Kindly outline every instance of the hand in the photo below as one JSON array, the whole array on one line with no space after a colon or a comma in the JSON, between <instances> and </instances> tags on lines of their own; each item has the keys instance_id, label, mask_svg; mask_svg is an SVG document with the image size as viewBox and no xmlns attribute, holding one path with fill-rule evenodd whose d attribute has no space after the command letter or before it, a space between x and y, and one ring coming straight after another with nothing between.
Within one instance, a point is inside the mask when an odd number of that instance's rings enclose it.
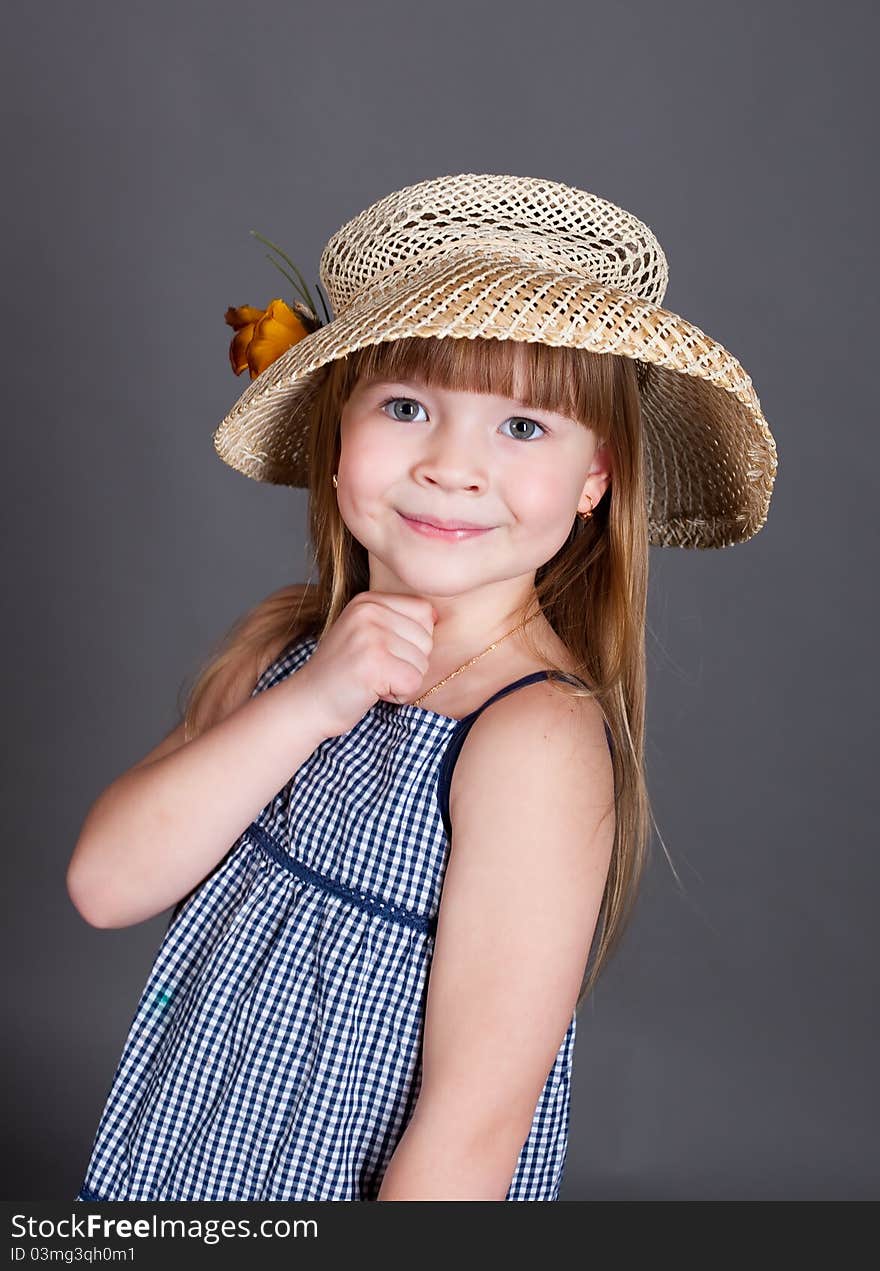
<instances>
[{"instance_id":1,"label":"hand","mask_svg":"<svg viewBox=\"0 0 880 1271\"><path fill-rule=\"evenodd\" d=\"M341 735L353 727L378 699L400 703L418 695L428 668L437 613L428 600L418 596L364 590L353 598L318 644L314 653L292 678L314 695L326 720L327 736Z\"/></svg>"}]
</instances>

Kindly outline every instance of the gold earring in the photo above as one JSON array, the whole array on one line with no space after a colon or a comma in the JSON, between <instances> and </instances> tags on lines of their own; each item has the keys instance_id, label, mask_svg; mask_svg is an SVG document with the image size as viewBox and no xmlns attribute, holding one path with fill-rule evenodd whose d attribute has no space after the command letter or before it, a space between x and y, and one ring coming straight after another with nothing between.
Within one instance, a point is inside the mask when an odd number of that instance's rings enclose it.
<instances>
[{"instance_id":1,"label":"gold earring","mask_svg":"<svg viewBox=\"0 0 880 1271\"><path fill-rule=\"evenodd\" d=\"M592 497L588 495L586 497L590 499L591 506L589 512L578 512L579 518L584 522L590 518L593 514L593 510L594 506Z\"/></svg>"},{"instance_id":2,"label":"gold earring","mask_svg":"<svg viewBox=\"0 0 880 1271\"><path fill-rule=\"evenodd\" d=\"M332 481L334 488L338 488L337 474L336 476L335 472L332 476Z\"/></svg>"}]
</instances>

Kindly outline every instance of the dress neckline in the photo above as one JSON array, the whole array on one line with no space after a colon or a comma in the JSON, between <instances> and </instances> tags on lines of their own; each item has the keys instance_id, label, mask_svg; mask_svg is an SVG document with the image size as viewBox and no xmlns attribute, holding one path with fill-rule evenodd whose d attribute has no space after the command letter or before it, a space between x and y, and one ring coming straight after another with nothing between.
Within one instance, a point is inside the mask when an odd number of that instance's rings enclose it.
<instances>
[{"instance_id":1,"label":"dress neckline","mask_svg":"<svg viewBox=\"0 0 880 1271\"><path fill-rule=\"evenodd\" d=\"M425 716L453 724L458 724L470 717L469 715L462 717L454 717L420 706L415 703L400 703L390 702L379 698L374 705L373 709L380 708L386 708L395 714L411 712L415 715Z\"/></svg>"}]
</instances>

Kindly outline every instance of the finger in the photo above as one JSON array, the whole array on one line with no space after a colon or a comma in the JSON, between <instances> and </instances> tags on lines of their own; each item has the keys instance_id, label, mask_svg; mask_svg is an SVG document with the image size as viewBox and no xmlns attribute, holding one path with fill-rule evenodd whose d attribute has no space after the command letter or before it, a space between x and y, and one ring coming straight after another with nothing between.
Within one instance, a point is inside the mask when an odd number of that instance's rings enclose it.
<instances>
[{"instance_id":1,"label":"finger","mask_svg":"<svg viewBox=\"0 0 880 1271\"><path fill-rule=\"evenodd\" d=\"M435 624L435 610L430 601L425 597L408 594L392 593L371 591L364 594L372 600L398 612L420 624L428 633L432 632Z\"/></svg>"},{"instance_id":2,"label":"finger","mask_svg":"<svg viewBox=\"0 0 880 1271\"><path fill-rule=\"evenodd\" d=\"M387 602L384 596L377 593L375 604L381 611L382 620L402 636L418 644L425 654L429 654L433 645L434 623L430 603L418 597L399 597L395 595L388 595ZM397 603L402 599L416 601L423 606L427 605L427 614L410 605Z\"/></svg>"},{"instance_id":3,"label":"finger","mask_svg":"<svg viewBox=\"0 0 880 1271\"><path fill-rule=\"evenodd\" d=\"M390 632L387 641L387 652L394 658L416 672L423 680L428 668L428 656L417 644L396 632Z\"/></svg>"}]
</instances>

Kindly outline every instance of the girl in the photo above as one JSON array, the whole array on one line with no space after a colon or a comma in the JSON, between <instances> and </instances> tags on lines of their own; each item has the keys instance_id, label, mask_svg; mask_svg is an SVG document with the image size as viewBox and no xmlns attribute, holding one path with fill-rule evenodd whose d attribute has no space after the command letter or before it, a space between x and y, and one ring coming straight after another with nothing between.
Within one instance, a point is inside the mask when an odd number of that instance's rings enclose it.
<instances>
[{"instance_id":1,"label":"girl","mask_svg":"<svg viewBox=\"0 0 880 1271\"><path fill-rule=\"evenodd\" d=\"M644 634L649 543L714 548L746 541L765 523L776 467L775 446L748 376L727 350L661 304L667 262L650 229L621 208L560 182L470 173L423 182L388 196L339 229L321 255L321 276L337 316L323 324L310 303L230 310L233 367L253 380L214 436L220 457L254 479L307 487L318 583L281 588L244 617L194 685L181 722L159 746L104 791L89 811L67 871L70 896L84 919L101 928L135 924L176 906L132 1024L96 1135L79 1200L557 1199L567 1151L570 1080L577 1011L623 932L644 866L650 815L643 770L645 703Z\"/></svg>"}]
</instances>

